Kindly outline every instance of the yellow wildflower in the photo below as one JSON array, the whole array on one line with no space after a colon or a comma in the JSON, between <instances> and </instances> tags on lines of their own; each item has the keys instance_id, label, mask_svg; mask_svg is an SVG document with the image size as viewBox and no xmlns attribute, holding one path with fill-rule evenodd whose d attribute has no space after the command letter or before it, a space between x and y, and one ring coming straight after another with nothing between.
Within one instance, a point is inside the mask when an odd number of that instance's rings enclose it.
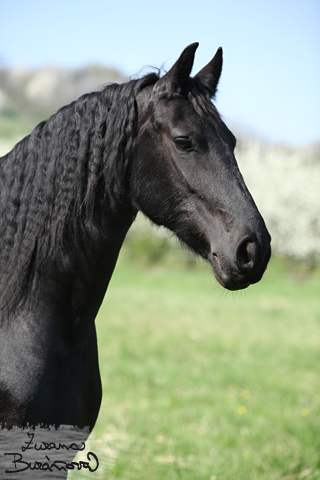
<instances>
[{"instance_id":1,"label":"yellow wildflower","mask_svg":"<svg viewBox=\"0 0 320 480\"><path fill-rule=\"evenodd\" d=\"M305 408L301 409L300 413L302 417L306 417L309 413L309 409L308 408Z\"/></svg>"},{"instance_id":2,"label":"yellow wildflower","mask_svg":"<svg viewBox=\"0 0 320 480\"><path fill-rule=\"evenodd\" d=\"M251 450L245 450L243 454L244 458L248 459L249 458L253 455L252 454Z\"/></svg>"},{"instance_id":3,"label":"yellow wildflower","mask_svg":"<svg viewBox=\"0 0 320 480\"><path fill-rule=\"evenodd\" d=\"M241 397L244 399L246 399L250 398L251 394L249 390L243 390L241 393Z\"/></svg>"},{"instance_id":4,"label":"yellow wildflower","mask_svg":"<svg viewBox=\"0 0 320 480\"><path fill-rule=\"evenodd\" d=\"M242 405L239 405L237 409L238 414L241 415L245 414L247 411L247 410L246 406Z\"/></svg>"}]
</instances>

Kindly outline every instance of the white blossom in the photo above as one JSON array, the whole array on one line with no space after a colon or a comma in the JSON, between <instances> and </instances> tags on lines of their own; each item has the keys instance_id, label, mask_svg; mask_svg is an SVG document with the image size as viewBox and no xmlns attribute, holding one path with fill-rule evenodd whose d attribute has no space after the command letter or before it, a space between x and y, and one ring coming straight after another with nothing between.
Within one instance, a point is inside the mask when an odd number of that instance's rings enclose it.
<instances>
[{"instance_id":1,"label":"white blossom","mask_svg":"<svg viewBox=\"0 0 320 480\"><path fill-rule=\"evenodd\" d=\"M264 219L271 234L273 251L280 255L306 261L312 264L320 263L320 156L319 147L299 148L293 148L281 146L267 146L259 141L250 141L243 144L236 153L239 166L248 187Z\"/></svg>"}]
</instances>

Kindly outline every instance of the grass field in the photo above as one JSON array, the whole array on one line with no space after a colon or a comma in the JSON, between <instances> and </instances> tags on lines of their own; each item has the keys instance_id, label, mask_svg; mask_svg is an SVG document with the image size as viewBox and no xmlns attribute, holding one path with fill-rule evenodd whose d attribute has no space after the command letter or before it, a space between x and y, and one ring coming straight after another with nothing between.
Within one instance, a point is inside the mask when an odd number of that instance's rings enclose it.
<instances>
[{"instance_id":1,"label":"grass field","mask_svg":"<svg viewBox=\"0 0 320 480\"><path fill-rule=\"evenodd\" d=\"M320 479L320 392L319 371L320 349L320 271L305 276L301 271L285 271L277 261L272 263L262 282L242 292L228 293L216 284L209 267L185 270L174 267L139 269L119 261L97 321L100 363L104 394L99 418L89 445L98 455L101 467L90 478L133 480L227 480Z\"/></svg>"}]
</instances>

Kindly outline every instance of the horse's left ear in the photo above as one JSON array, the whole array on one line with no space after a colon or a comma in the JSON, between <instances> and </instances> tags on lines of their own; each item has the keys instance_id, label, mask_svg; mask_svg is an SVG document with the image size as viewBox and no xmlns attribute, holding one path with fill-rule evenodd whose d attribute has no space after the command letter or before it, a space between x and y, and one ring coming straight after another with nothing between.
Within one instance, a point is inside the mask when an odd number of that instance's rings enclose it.
<instances>
[{"instance_id":1,"label":"horse's left ear","mask_svg":"<svg viewBox=\"0 0 320 480\"><path fill-rule=\"evenodd\" d=\"M223 52L220 46L214 57L194 78L199 78L201 82L208 88L212 97L216 94L217 87L221 74L223 61Z\"/></svg>"},{"instance_id":2,"label":"horse's left ear","mask_svg":"<svg viewBox=\"0 0 320 480\"><path fill-rule=\"evenodd\" d=\"M194 60L195 52L199 45L197 42L190 45L184 49L179 58L176 62L171 68L157 83L157 88L165 84L169 91L174 92L181 93L187 89L189 78L193 65Z\"/></svg>"}]
</instances>

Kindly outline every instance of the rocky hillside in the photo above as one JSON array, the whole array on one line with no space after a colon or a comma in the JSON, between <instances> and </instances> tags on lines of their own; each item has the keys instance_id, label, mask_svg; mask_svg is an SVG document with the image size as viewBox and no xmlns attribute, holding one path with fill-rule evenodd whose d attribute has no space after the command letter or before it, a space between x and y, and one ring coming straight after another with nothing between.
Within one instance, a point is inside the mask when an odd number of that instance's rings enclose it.
<instances>
[{"instance_id":1,"label":"rocky hillside","mask_svg":"<svg viewBox=\"0 0 320 480\"><path fill-rule=\"evenodd\" d=\"M55 112L62 106L67 104L76 99L82 94L99 89L105 84L115 82L120 83L125 80L124 76L119 72L113 69L99 65L91 65L83 68L71 69L53 66L48 66L35 70L19 65L9 69L0 68L0 138L7 138L29 133L35 125Z\"/></svg>"}]
</instances>

